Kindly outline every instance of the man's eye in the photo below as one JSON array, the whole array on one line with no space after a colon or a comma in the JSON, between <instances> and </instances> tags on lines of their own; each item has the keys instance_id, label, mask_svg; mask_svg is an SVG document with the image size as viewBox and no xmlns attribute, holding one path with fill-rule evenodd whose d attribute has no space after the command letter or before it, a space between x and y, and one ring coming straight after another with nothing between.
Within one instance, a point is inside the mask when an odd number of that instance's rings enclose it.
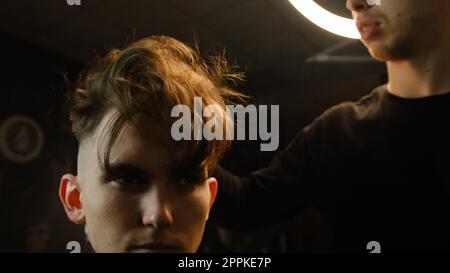
<instances>
[{"instance_id":1,"label":"man's eye","mask_svg":"<svg viewBox=\"0 0 450 273\"><path fill-rule=\"evenodd\" d=\"M118 176L120 177L113 178L112 181L119 184L124 185L141 185L146 183L145 179L135 176Z\"/></svg>"},{"instance_id":2,"label":"man's eye","mask_svg":"<svg viewBox=\"0 0 450 273\"><path fill-rule=\"evenodd\" d=\"M200 178L193 176L187 176L185 177L184 177L177 179L176 184L177 182L177 185L183 188L191 188L197 185L201 182L201 178Z\"/></svg>"}]
</instances>

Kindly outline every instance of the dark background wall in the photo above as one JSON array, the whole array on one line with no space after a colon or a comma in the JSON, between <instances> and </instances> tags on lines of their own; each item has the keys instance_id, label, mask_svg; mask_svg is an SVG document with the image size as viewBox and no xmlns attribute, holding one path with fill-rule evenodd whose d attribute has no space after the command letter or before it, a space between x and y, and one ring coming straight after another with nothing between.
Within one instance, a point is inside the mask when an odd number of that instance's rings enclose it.
<instances>
[{"instance_id":1,"label":"dark background wall","mask_svg":"<svg viewBox=\"0 0 450 273\"><path fill-rule=\"evenodd\" d=\"M7 127L3 126L10 119L17 116L25 116L32 119L42 131L43 141L42 149L36 157L27 162L16 162L17 159L6 157L3 151L0 161L0 251L60 251L65 249L67 238L80 239L78 229L67 221L58 199L57 191L61 174L72 168L74 151L64 114L65 76L71 77L79 71L80 65L54 53L32 45L5 33L0 33L0 43L2 47L0 53L2 64L0 102L0 124L4 129L2 136L2 150L8 149L19 158L32 153L37 147L37 137L36 128L21 122L14 123Z\"/></svg>"}]
</instances>

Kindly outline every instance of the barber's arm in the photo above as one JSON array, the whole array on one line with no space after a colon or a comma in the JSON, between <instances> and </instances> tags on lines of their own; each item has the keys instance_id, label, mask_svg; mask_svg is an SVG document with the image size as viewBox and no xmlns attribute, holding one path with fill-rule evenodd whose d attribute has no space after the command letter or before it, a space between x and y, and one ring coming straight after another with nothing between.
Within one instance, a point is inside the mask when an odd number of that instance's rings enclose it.
<instances>
[{"instance_id":1,"label":"barber's arm","mask_svg":"<svg viewBox=\"0 0 450 273\"><path fill-rule=\"evenodd\" d=\"M256 171L245 177L239 177L219 166L214 174L220 184L217 198L213 208L210 220L214 223L224 228L245 231L250 231L285 220L296 215L313 203L317 192L314 181L314 155L320 147L318 143L317 129L314 123L300 132L292 142L284 150L277 154L266 168Z\"/></svg>"}]
</instances>

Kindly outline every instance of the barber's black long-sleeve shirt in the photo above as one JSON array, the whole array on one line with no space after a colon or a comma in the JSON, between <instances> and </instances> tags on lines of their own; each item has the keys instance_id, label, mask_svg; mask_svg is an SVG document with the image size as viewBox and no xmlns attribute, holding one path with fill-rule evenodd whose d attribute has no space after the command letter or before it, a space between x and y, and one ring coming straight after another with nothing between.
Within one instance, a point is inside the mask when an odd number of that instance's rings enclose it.
<instances>
[{"instance_id":1,"label":"barber's black long-sleeve shirt","mask_svg":"<svg viewBox=\"0 0 450 273\"><path fill-rule=\"evenodd\" d=\"M240 230L252 230L287 219L300 213L306 208L313 206L318 208L332 234L330 251L366 251L366 244L371 241L378 241L383 251L421 251L450 250L450 93L423 98L411 99L400 98L388 92L384 85L356 102L346 102L329 109L301 131L289 145L272 160L268 167L254 172L247 177L238 177L219 167L215 174L219 182L219 193L212 211L211 220L222 227Z\"/></svg>"}]
</instances>

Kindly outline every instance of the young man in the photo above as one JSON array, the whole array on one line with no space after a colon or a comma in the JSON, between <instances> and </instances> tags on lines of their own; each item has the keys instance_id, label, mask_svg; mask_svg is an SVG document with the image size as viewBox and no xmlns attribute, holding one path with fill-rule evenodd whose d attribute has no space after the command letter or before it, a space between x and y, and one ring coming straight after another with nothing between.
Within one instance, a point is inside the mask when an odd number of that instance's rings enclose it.
<instances>
[{"instance_id":1,"label":"young man","mask_svg":"<svg viewBox=\"0 0 450 273\"><path fill-rule=\"evenodd\" d=\"M267 168L254 172L248 177L239 178L220 168L215 174L221 181L221 186L212 215L213 220L224 227L245 230L251 230L281 221L302 212L305 208L314 206L318 209L329 231L328 244L323 251L366 251L372 244L381 247L381 251L434 251L450 249L450 136L449 132L450 116L450 0L383 0L380 6L369 6L366 0L347 0L347 6L351 11L361 33L363 42L374 58L386 62L389 76L388 84L375 89L372 93L355 102L346 102L331 108L300 132L287 148L276 156Z\"/></svg>"},{"instance_id":2,"label":"young man","mask_svg":"<svg viewBox=\"0 0 450 273\"><path fill-rule=\"evenodd\" d=\"M174 121L171 117L171 110L178 105L185 105L193 109L194 97L202 97L204 107L216 104L214 119L221 122L224 131L231 128L225 109L225 100L240 97L238 93L224 85L229 78L236 79L239 75L232 73L223 58L215 58L209 67L191 48L172 38L152 36L134 43L122 51L113 50L82 78L80 85L70 97L72 129L79 143L77 175L65 174L60 180L60 197L68 218L74 223L87 225L88 235L93 248L97 252L194 252L198 249L209 213L217 192L218 181L210 175L229 144L226 140L174 141L171 135L171 127ZM202 118L204 122L210 118Z\"/></svg>"}]
</instances>

